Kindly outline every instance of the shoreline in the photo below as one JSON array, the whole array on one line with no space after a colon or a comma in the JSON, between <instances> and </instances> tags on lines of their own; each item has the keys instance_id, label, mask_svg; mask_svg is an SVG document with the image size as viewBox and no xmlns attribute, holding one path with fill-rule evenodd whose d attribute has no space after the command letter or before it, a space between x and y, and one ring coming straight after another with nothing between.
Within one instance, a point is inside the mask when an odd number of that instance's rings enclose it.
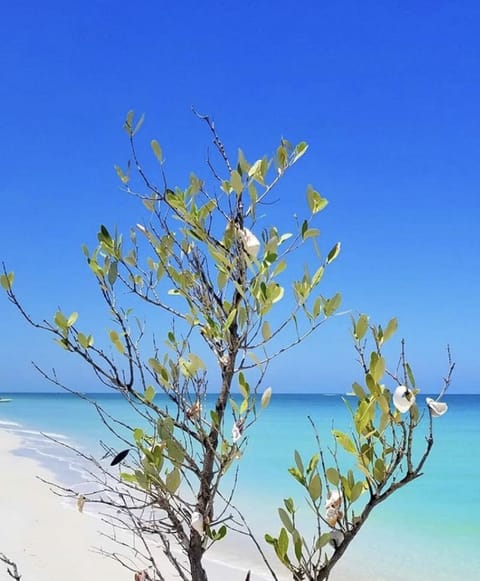
<instances>
[{"instance_id":1,"label":"shoreline","mask_svg":"<svg viewBox=\"0 0 480 581\"><path fill-rule=\"evenodd\" d=\"M3 527L0 537L0 551L17 562L23 581L50 581L95 579L106 569L100 578L132 581L133 573L92 552L92 547L100 544L99 530L103 524L87 503L83 516L77 512L74 502L56 496L35 477L39 475L53 482L77 485L85 471L81 464L63 451L58 452L49 440L41 435L43 431L91 453L101 436L95 429L91 416L65 398L60 402L54 398L18 398L17 406L4 405L0 422L0 467L3 477L0 489L0 515ZM480 561L474 544L480 531L477 497L474 487L465 486L464 477L475 483L480 476L478 465L472 464L469 450L480 444L477 419L480 408L460 399L447 417L438 422L438 444L423 477L413 486L401 491L374 513L332 573L331 581L445 581L453 579L469 581L479 575ZM277 534L280 526L276 510L285 496L295 496L279 481L284 471L277 458L278 446L259 445L244 460L237 498L238 504L264 549L263 532ZM261 560L249 540L229 533L225 539L208 551L204 561L211 581L244 581L248 568L253 570L252 581L272 579L270 575L259 575ZM277 433L277 427L292 421L290 406L278 405L262 425L266 429L257 436L260 444L270 441ZM72 552L83 555L82 567L95 558L96 565L88 573L77 571L74 557L61 575L59 562ZM290 444L302 450L308 447L301 422L293 423ZM451 490L461 490L462 502L451 511ZM280 573L279 580L291 579L274 558L270 561ZM336 407L324 405L323 416L340 415ZM27 573L26 559L38 559ZM0 564L0 580L7 575L4 565ZM166 581L172 581L178 577L165 573ZM305 411L300 405L296 415ZM26 531L17 531L21 524ZM302 501L297 493L295 501Z\"/></svg>"},{"instance_id":2,"label":"shoreline","mask_svg":"<svg viewBox=\"0 0 480 581\"><path fill-rule=\"evenodd\" d=\"M65 579L72 581L84 581L88 579L114 579L118 581L132 581L133 573L112 559L100 554L98 550L109 551L118 550L118 546L101 534L108 533L108 526L101 520L100 516L88 511L87 506L83 513L78 512L71 502L55 494L43 480L54 482L58 480L57 475L31 454L29 449L24 447L22 437L10 429L16 427L3 424L0 428L0 464L2 476L2 485L0 489L0 517L3 523L10 523L0 528L0 552L15 563L24 581L55 581ZM205 558L204 565L212 581L244 581L248 569L241 566L241 551L233 563L228 561L228 553L223 553L219 547ZM161 554L159 562L165 565L165 578L169 581L178 579L165 557ZM252 569L251 581L264 581L272 578ZM6 566L0 561L0 579L6 572Z\"/></svg>"},{"instance_id":3,"label":"shoreline","mask_svg":"<svg viewBox=\"0 0 480 581\"><path fill-rule=\"evenodd\" d=\"M70 508L38 478L52 479L53 474L36 459L15 455L15 451L21 449L22 441L20 437L3 428L0 431L0 463L2 474L2 484L0 492L0 515L3 523L9 523L0 529L0 551L16 563L23 580L48 581L66 579L79 580L101 578L115 578L119 581L130 580L132 576L126 569L122 574L121 568L111 560L104 558L94 551L95 546L105 550L109 550L109 543L99 535L98 528L99 522ZM2 575L6 574L5 567L2 562L1 567Z\"/></svg>"}]
</instances>

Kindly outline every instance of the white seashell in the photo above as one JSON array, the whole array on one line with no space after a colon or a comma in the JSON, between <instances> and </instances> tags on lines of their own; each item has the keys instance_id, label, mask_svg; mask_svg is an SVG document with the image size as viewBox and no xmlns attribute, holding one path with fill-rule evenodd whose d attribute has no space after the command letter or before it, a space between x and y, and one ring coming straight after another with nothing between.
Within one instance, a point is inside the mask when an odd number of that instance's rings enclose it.
<instances>
[{"instance_id":1,"label":"white seashell","mask_svg":"<svg viewBox=\"0 0 480 581\"><path fill-rule=\"evenodd\" d=\"M431 398L426 398L427 407L428 406L433 417L438 417L444 415L448 409L448 405L444 402L437 401Z\"/></svg>"},{"instance_id":2,"label":"white seashell","mask_svg":"<svg viewBox=\"0 0 480 581\"><path fill-rule=\"evenodd\" d=\"M336 525L338 521L342 518L343 514L343 513L336 508L332 507L331 507L326 510L325 517L326 522L332 527Z\"/></svg>"},{"instance_id":3,"label":"white seashell","mask_svg":"<svg viewBox=\"0 0 480 581\"><path fill-rule=\"evenodd\" d=\"M77 498L77 508L80 513L84 512L83 511L86 500L85 496L81 495L80 494Z\"/></svg>"},{"instance_id":4,"label":"white seashell","mask_svg":"<svg viewBox=\"0 0 480 581\"><path fill-rule=\"evenodd\" d=\"M242 437L244 425L244 420L243 418L239 418L234 424L232 428L232 438L234 443L235 443Z\"/></svg>"},{"instance_id":5,"label":"white seashell","mask_svg":"<svg viewBox=\"0 0 480 581\"><path fill-rule=\"evenodd\" d=\"M241 437L241 433L235 423L232 429L232 439L235 444Z\"/></svg>"},{"instance_id":6,"label":"white seashell","mask_svg":"<svg viewBox=\"0 0 480 581\"><path fill-rule=\"evenodd\" d=\"M326 500L326 507L327 509L331 507L335 508L339 508L341 504L342 500L342 496L340 492L337 490L332 490L334 491L330 492L328 497Z\"/></svg>"},{"instance_id":7,"label":"white seashell","mask_svg":"<svg viewBox=\"0 0 480 581\"><path fill-rule=\"evenodd\" d=\"M260 247L260 242L252 232L246 228L241 231L241 235L243 243L247 252L250 256L257 257Z\"/></svg>"},{"instance_id":8,"label":"white seashell","mask_svg":"<svg viewBox=\"0 0 480 581\"><path fill-rule=\"evenodd\" d=\"M343 541L344 539L344 535L342 531L334 529L330 531L330 544L332 544L335 549L339 547Z\"/></svg>"},{"instance_id":9,"label":"white seashell","mask_svg":"<svg viewBox=\"0 0 480 581\"><path fill-rule=\"evenodd\" d=\"M191 518L191 527L198 532L199 536L204 534L203 517L200 512L193 512Z\"/></svg>"},{"instance_id":10,"label":"white seashell","mask_svg":"<svg viewBox=\"0 0 480 581\"><path fill-rule=\"evenodd\" d=\"M402 413L407 412L415 401L415 396L412 391L405 386L400 384L396 389L393 395L393 402L398 411Z\"/></svg>"}]
</instances>

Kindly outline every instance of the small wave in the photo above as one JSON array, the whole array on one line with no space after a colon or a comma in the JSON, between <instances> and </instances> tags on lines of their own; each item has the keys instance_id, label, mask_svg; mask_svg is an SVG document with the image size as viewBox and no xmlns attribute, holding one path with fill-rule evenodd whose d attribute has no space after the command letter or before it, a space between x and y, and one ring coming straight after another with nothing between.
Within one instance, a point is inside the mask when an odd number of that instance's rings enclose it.
<instances>
[{"instance_id":1,"label":"small wave","mask_svg":"<svg viewBox=\"0 0 480 581\"><path fill-rule=\"evenodd\" d=\"M50 438L54 438L60 440L69 440L69 438L67 435L51 432L40 432L40 434L46 436Z\"/></svg>"},{"instance_id":2,"label":"small wave","mask_svg":"<svg viewBox=\"0 0 480 581\"><path fill-rule=\"evenodd\" d=\"M50 432L46 432L34 430L25 429L21 427L21 424L15 424L14 422L8 423L11 427L11 431L18 434L22 434L30 436L34 436L38 438L46 438L44 437L67 441L70 439L67 435L58 433Z\"/></svg>"},{"instance_id":3,"label":"small wave","mask_svg":"<svg viewBox=\"0 0 480 581\"><path fill-rule=\"evenodd\" d=\"M86 467L76 456L74 452L63 455L56 453L55 448L50 445L44 446L34 445L42 442L27 441L23 447L15 452L16 455L23 456L39 460L41 464L53 473L58 480L66 484L70 484L75 481L88 482L91 478Z\"/></svg>"},{"instance_id":4,"label":"small wave","mask_svg":"<svg viewBox=\"0 0 480 581\"><path fill-rule=\"evenodd\" d=\"M16 422L0 420L0 427L3 426L12 426L19 427L22 425Z\"/></svg>"}]
</instances>

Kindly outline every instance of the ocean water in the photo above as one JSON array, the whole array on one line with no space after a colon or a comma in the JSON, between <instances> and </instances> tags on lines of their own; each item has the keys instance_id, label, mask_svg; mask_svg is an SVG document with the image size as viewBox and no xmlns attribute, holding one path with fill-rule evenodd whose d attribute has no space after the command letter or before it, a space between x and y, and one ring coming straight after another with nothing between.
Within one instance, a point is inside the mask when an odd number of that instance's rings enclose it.
<instances>
[{"instance_id":1,"label":"ocean water","mask_svg":"<svg viewBox=\"0 0 480 581\"><path fill-rule=\"evenodd\" d=\"M421 478L399 491L375 510L332 575L331 579L386 581L480 581L480 399L478 395L447 395L448 414L434 420L435 444ZM293 465L293 452L296 448L307 460L316 450L315 437L307 416L314 420L323 446L331 443L330 428L348 429L350 417L340 396L290 394L275 396L256 424L248 430L248 444L239 463L238 484L238 504L258 534L278 533L280 526L276 511L285 497L293 497L297 505L302 506L303 491L288 473L287 468ZM13 402L0 404L0 426L18 433L23 438L23 448L16 453L37 457L52 469L60 481L68 483L81 482L85 466L67 447L56 444L40 433L45 433L62 442L101 456L100 440L113 444L112 437L100 420L93 406L69 394L12 394ZM107 394L91 396L114 416L136 425L130 408L119 396ZM220 549L230 561L238 556L238 548L227 542ZM308 509L300 508L300 518L307 519ZM253 554L248 553L243 559L251 559Z\"/></svg>"}]
</instances>

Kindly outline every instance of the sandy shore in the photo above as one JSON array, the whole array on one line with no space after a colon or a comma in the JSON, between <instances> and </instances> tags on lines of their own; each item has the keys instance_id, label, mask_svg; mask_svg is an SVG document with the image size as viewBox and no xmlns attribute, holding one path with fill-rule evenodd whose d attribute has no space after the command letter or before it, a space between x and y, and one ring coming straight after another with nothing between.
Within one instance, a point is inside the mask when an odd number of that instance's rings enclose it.
<instances>
[{"instance_id":1,"label":"sandy shore","mask_svg":"<svg viewBox=\"0 0 480 581\"><path fill-rule=\"evenodd\" d=\"M21 437L1 428L0 433L0 467L1 475L0 498L0 551L17 564L23 581L84 581L88 579L104 579L119 581L132 581L133 573L111 559L98 554L98 549L109 551L114 545L99 533L103 525L100 519L86 513L81 514L61 498L52 493L48 486L38 478L54 481L54 476L43 466L34 459L13 454L22 446ZM212 581L245 581L246 571L239 562L233 568L216 560L205 563ZM5 566L0 562L0 580L8 579ZM177 578L172 571L165 575L169 581ZM252 581L263 581L262 577L253 574ZM164 570L169 571L167 562Z\"/></svg>"},{"instance_id":2,"label":"sandy shore","mask_svg":"<svg viewBox=\"0 0 480 581\"><path fill-rule=\"evenodd\" d=\"M83 581L92 580L133 581L133 573L113 560L98 553L98 549L118 551L118 546L101 535L101 530L109 532L105 525L98 517L88 513L88 504L83 514L63 498L55 495L39 477L49 481L56 481L55 476L43 465L31 457L15 454L16 450L23 449L21 436L6 429L0 428L0 551L17 563L23 581ZM205 563L211 581L245 581L247 570L251 569L251 581L266 581L272 579L252 548L228 536L224 542L215 546ZM358 581L405 581L406 577L392 575L392 567L375 566L375 559L370 558L365 562L365 544L354 543L351 552L351 558L340 564L332 574L331 581L344 581L354 579ZM177 577L165 559L161 569L167 581L176 581ZM4 564L0 562L0 581L10 579ZM279 581L290 579L286 571L277 568ZM372 547L368 547L367 554L372 555Z\"/></svg>"},{"instance_id":3,"label":"sandy shore","mask_svg":"<svg viewBox=\"0 0 480 581\"><path fill-rule=\"evenodd\" d=\"M102 539L98 533L100 522L96 519L80 513L65 505L60 498L54 495L37 477L52 479L52 475L42 466L33 459L17 456L11 453L21 446L21 440L13 434L1 429L0 434L0 461L1 477L0 500L0 517L2 524L0 531L0 551L17 563L23 581L47 581L99 579L131 580L133 575L111 560L103 557L92 550L94 546L108 549L106 541ZM4 567L0 565L0 579L7 578Z\"/></svg>"}]
</instances>

